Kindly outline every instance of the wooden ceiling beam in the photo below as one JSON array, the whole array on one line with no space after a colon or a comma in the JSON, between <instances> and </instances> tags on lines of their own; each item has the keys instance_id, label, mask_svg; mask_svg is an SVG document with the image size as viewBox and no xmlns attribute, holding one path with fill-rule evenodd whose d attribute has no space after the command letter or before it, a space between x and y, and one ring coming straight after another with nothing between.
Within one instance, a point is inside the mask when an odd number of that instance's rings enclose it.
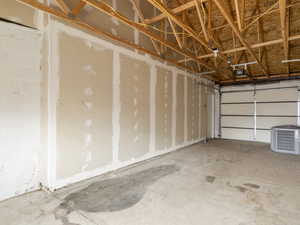
<instances>
[{"instance_id":1,"label":"wooden ceiling beam","mask_svg":"<svg viewBox=\"0 0 300 225\"><path fill-rule=\"evenodd\" d=\"M204 19L202 13L200 9L200 6L198 0L194 0L195 2L196 9L198 17L199 20L201 25L202 31L204 35L205 39L208 44L209 41L209 37L208 32L206 28Z\"/></svg>"},{"instance_id":2,"label":"wooden ceiling beam","mask_svg":"<svg viewBox=\"0 0 300 225\"><path fill-rule=\"evenodd\" d=\"M71 12L73 14L71 15L77 16L80 12L86 5L87 4L83 1L81 1L76 5L77 6L73 8Z\"/></svg>"},{"instance_id":3,"label":"wooden ceiling beam","mask_svg":"<svg viewBox=\"0 0 300 225\"><path fill-rule=\"evenodd\" d=\"M241 17L241 3L240 5L241 1L239 0L234 0L236 14L238 27L241 32L242 28L242 21L243 19Z\"/></svg>"},{"instance_id":4,"label":"wooden ceiling beam","mask_svg":"<svg viewBox=\"0 0 300 225\"><path fill-rule=\"evenodd\" d=\"M280 18L281 30L283 42L284 50L284 54L285 60L288 60L289 56L289 51L288 36L288 26L287 21L288 23L287 16L287 12L286 8L287 0L279 0ZM289 64L287 64L287 69L289 74Z\"/></svg>"},{"instance_id":5,"label":"wooden ceiling beam","mask_svg":"<svg viewBox=\"0 0 300 225\"><path fill-rule=\"evenodd\" d=\"M195 3L194 1L190 1L177 7L173 9L171 9L171 12L174 14L178 14L184 11L192 8L195 7ZM150 19L148 19L145 21L148 25L149 24L155 23L167 17L163 12L162 14L161 14ZM200 0L201 2L205 2L209 0Z\"/></svg>"},{"instance_id":6,"label":"wooden ceiling beam","mask_svg":"<svg viewBox=\"0 0 300 225\"><path fill-rule=\"evenodd\" d=\"M46 5L41 3L36 0L16 0L19 2L30 6L35 9L37 9L49 14L58 18L66 21L82 29L93 33L96 35L105 37L121 43L135 49L165 61L169 63L177 66L187 70L192 73L198 73L198 71L193 70L193 69L175 61L176 60L166 59L157 54L156 53L144 48L129 41L125 40L122 39L118 37L94 27L84 22L77 19L72 18L61 12ZM216 81L216 79L211 76L204 76L207 78Z\"/></svg>"},{"instance_id":7,"label":"wooden ceiling beam","mask_svg":"<svg viewBox=\"0 0 300 225\"><path fill-rule=\"evenodd\" d=\"M159 42L163 45L182 55L192 59L192 60L196 61L205 67L210 70L214 70L214 67L212 67L204 63L200 60L194 55L177 47L174 43L164 40L163 38L156 34L150 31L142 25L134 22L129 19L114 9L108 4L103 1L91 0L82 0L85 2L89 5L108 15L113 17L119 20L123 23L141 32L147 36Z\"/></svg>"},{"instance_id":8,"label":"wooden ceiling beam","mask_svg":"<svg viewBox=\"0 0 300 225\"><path fill-rule=\"evenodd\" d=\"M135 12L139 18L139 20L143 23L145 19L141 9L140 8L138 2L135 0L130 0L131 4L132 2L133 8ZM152 43L153 47L158 55L161 55L161 53L157 44L153 38L150 38L150 39Z\"/></svg>"},{"instance_id":9,"label":"wooden ceiling beam","mask_svg":"<svg viewBox=\"0 0 300 225\"><path fill-rule=\"evenodd\" d=\"M66 14L69 14L71 11L69 7L67 5L64 0L55 0L55 1L60 9Z\"/></svg>"},{"instance_id":10,"label":"wooden ceiling beam","mask_svg":"<svg viewBox=\"0 0 300 225\"><path fill-rule=\"evenodd\" d=\"M267 75L268 74L264 66L260 61L251 48L251 47L248 43L242 36L242 35L238 29L235 25L232 19L221 2L220 0L213 0L216 5L220 11L221 13L229 24L236 35L238 37L240 41L246 48L250 54L257 62L261 69L262 69L263 73Z\"/></svg>"},{"instance_id":11,"label":"wooden ceiling beam","mask_svg":"<svg viewBox=\"0 0 300 225\"><path fill-rule=\"evenodd\" d=\"M183 5L182 5L170 10L175 14L177 14L184 11L185 10L195 7L195 5L194 1L191 1L187 3ZM274 13L279 11L279 9L274 9L267 12L261 14L250 16L244 17L244 20L245 22L252 19L256 19L256 21L258 17L260 17ZM147 24L151 24L159 21L166 17L166 15L165 14L161 14L157 16L150 19L146 19L145 22ZM229 24L225 24L223 25L218 26L214 27L211 27L211 30L218 30L227 27L229 27ZM294 6L299 6L300 4L299 2L295 3L294 3L287 6L287 8L296 7ZM213 0L202 0L202 2L211 1ZM234 21L234 23L237 23L237 21ZM255 20L253 24L256 22ZM277 4L277 3L278 2L274 3ZM246 28L245 26L244 30ZM251 21L250 23L252 23Z\"/></svg>"},{"instance_id":12,"label":"wooden ceiling beam","mask_svg":"<svg viewBox=\"0 0 300 225\"><path fill-rule=\"evenodd\" d=\"M262 21L263 20L259 19L257 21L257 39L259 43L264 42L265 40L265 33L263 27ZM264 47L260 48L259 49L259 58L262 62L264 59L266 67L268 73L270 73L270 68L268 62L268 56L267 49ZM260 6L259 4L260 0L256 0L256 11L258 11L259 15L261 12Z\"/></svg>"},{"instance_id":13,"label":"wooden ceiling beam","mask_svg":"<svg viewBox=\"0 0 300 225\"><path fill-rule=\"evenodd\" d=\"M260 14L248 24L247 25L246 27L242 29L242 32L244 32L249 29L252 25L258 23L256 22L262 18L262 17L271 13L274 8L278 5L278 2L275 3L269 8L264 12L262 13L258 13Z\"/></svg>"},{"instance_id":14,"label":"wooden ceiling beam","mask_svg":"<svg viewBox=\"0 0 300 225\"><path fill-rule=\"evenodd\" d=\"M197 41L211 52L212 52L212 50L205 41L201 39L197 33L189 26L184 23L169 9L165 7L162 3L157 0L146 0L150 3L156 8L160 10L163 13L175 23L184 30L192 37Z\"/></svg>"},{"instance_id":15,"label":"wooden ceiling beam","mask_svg":"<svg viewBox=\"0 0 300 225\"><path fill-rule=\"evenodd\" d=\"M283 39L275 39L277 40L273 40L264 42L251 45L251 47L252 49L264 47L274 45L283 43ZM247 50L247 48L245 47L238 47L240 48L235 48L223 51L222 53L225 54L229 54L233 53ZM291 41L299 40L300 39L300 35L296 35L294 36L290 36L288 39L289 43ZM203 55L198 57L199 59L203 59L213 57L215 56L212 54L206 54L208 55ZM189 59L185 60L187 61L191 60ZM180 60L179 62L181 62Z\"/></svg>"},{"instance_id":16,"label":"wooden ceiling beam","mask_svg":"<svg viewBox=\"0 0 300 225\"><path fill-rule=\"evenodd\" d=\"M183 46L183 45L179 36L176 30L175 24L173 22L169 17L168 19L169 23L171 27L173 34L174 35L178 45L182 50Z\"/></svg>"},{"instance_id":17,"label":"wooden ceiling beam","mask_svg":"<svg viewBox=\"0 0 300 225\"><path fill-rule=\"evenodd\" d=\"M176 29L176 27L173 21L168 17L169 18L167 18L172 30L173 34L174 35L178 45L181 49L183 48L183 44ZM167 5L167 4L166 0L161 0L161 3L165 5Z\"/></svg>"},{"instance_id":18,"label":"wooden ceiling beam","mask_svg":"<svg viewBox=\"0 0 300 225\"><path fill-rule=\"evenodd\" d=\"M146 0L150 3L155 7L161 11L161 12L166 14L169 19L170 19L185 31L190 35L204 47L210 52L213 52L212 48L209 47L207 42L206 42L200 38L198 33L189 26L184 23L175 15L159 1L157 0ZM219 55L218 55L223 61L227 63L227 59L222 53L219 48ZM215 64L214 69L216 71L218 71L218 69ZM220 44L216 43L218 46L220 49ZM211 39L216 42L213 38Z\"/></svg>"}]
</instances>

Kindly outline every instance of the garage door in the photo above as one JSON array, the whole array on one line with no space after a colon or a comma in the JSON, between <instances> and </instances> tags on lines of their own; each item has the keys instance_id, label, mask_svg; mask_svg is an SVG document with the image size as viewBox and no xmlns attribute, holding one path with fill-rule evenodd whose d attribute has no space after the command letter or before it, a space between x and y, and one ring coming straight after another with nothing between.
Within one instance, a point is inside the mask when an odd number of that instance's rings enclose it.
<instances>
[{"instance_id":1,"label":"garage door","mask_svg":"<svg viewBox=\"0 0 300 225\"><path fill-rule=\"evenodd\" d=\"M270 131L273 126L288 124L298 124L298 91L297 87L281 87L279 88L260 88L244 90L224 91L222 92L221 103L221 137L226 139L247 140L251 141L270 142Z\"/></svg>"},{"instance_id":2,"label":"garage door","mask_svg":"<svg viewBox=\"0 0 300 225\"><path fill-rule=\"evenodd\" d=\"M255 95L256 103L256 140L264 142L270 142L270 131L272 127L277 125L292 124L296 125L298 116L298 90L294 87L289 88L273 89L257 90Z\"/></svg>"},{"instance_id":3,"label":"garage door","mask_svg":"<svg viewBox=\"0 0 300 225\"><path fill-rule=\"evenodd\" d=\"M233 91L223 92L221 98L221 130L222 138L228 139L247 140L254 140L255 129L255 112L254 89L250 90L242 91Z\"/></svg>"}]
</instances>

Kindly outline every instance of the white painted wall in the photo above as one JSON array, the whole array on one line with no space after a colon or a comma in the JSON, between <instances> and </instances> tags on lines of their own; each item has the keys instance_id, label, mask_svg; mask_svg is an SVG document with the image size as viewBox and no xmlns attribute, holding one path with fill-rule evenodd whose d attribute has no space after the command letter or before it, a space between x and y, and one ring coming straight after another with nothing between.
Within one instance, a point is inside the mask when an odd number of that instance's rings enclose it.
<instances>
[{"instance_id":1,"label":"white painted wall","mask_svg":"<svg viewBox=\"0 0 300 225\"><path fill-rule=\"evenodd\" d=\"M38 158L40 147L40 42L40 34L36 31L30 30L16 25L0 22L0 125L0 150L1 154L0 159L0 200L21 194L38 188L39 165Z\"/></svg>"}]
</instances>

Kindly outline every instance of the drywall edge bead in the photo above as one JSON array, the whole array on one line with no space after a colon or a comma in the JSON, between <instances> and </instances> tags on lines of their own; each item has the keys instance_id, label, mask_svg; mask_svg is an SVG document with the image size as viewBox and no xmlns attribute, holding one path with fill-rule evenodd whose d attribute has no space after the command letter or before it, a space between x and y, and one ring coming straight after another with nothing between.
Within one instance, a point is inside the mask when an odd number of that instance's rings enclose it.
<instances>
[{"instance_id":1,"label":"drywall edge bead","mask_svg":"<svg viewBox=\"0 0 300 225\"><path fill-rule=\"evenodd\" d=\"M113 136L112 141L113 159L113 163L119 163L119 154L120 134L120 113L121 108L120 104L120 55L119 51L115 50L113 52L113 66L114 64L113 71L113 88L112 86L113 94Z\"/></svg>"},{"instance_id":2,"label":"drywall edge bead","mask_svg":"<svg viewBox=\"0 0 300 225\"><path fill-rule=\"evenodd\" d=\"M156 133L156 91L157 73L157 69L155 65L153 64L151 64L150 71L150 113L150 152L155 152Z\"/></svg>"},{"instance_id":3,"label":"drywall edge bead","mask_svg":"<svg viewBox=\"0 0 300 225\"><path fill-rule=\"evenodd\" d=\"M177 112L176 114L177 102L177 72L174 68L172 72L173 73L172 80L173 84L172 85L172 96L173 94L172 101L173 99L172 106L172 146L176 146L176 120Z\"/></svg>"},{"instance_id":4,"label":"drywall edge bead","mask_svg":"<svg viewBox=\"0 0 300 225\"><path fill-rule=\"evenodd\" d=\"M188 94L187 90L188 86L188 81L186 75L184 78L184 141L186 142L188 138L188 118L187 113L188 109L187 104L188 98Z\"/></svg>"},{"instance_id":5,"label":"drywall edge bead","mask_svg":"<svg viewBox=\"0 0 300 225\"><path fill-rule=\"evenodd\" d=\"M49 56L48 63L49 61L48 74L48 174L48 187L51 191L54 188L56 180L56 156L57 152L56 145L56 107L58 99L59 93L59 77L58 70L59 66L58 43L58 30L54 29L54 23L50 18L48 26L49 40L48 39L49 47Z\"/></svg>"}]
</instances>

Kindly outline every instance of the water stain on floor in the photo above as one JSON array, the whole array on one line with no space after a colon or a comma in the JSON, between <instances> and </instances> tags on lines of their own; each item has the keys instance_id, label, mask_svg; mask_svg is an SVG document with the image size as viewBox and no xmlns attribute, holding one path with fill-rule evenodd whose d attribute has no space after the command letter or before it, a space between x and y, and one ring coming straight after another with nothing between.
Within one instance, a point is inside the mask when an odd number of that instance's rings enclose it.
<instances>
[{"instance_id":1,"label":"water stain on floor","mask_svg":"<svg viewBox=\"0 0 300 225\"><path fill-rule=\"evenodd\" d=\"M61 220L64 225L78 225L69 222L67 217L73 210L80 210L88 212L110 212L124 210L138 203L143 197L147 190L147 187L162 178L179 171L179 167L175 165L164 165L148 169L135 173L111 179L101 181L90 184L89 186L72 194L68 195L55 211L55 215L56 219Z\"/></svg>"}]
</instances>

